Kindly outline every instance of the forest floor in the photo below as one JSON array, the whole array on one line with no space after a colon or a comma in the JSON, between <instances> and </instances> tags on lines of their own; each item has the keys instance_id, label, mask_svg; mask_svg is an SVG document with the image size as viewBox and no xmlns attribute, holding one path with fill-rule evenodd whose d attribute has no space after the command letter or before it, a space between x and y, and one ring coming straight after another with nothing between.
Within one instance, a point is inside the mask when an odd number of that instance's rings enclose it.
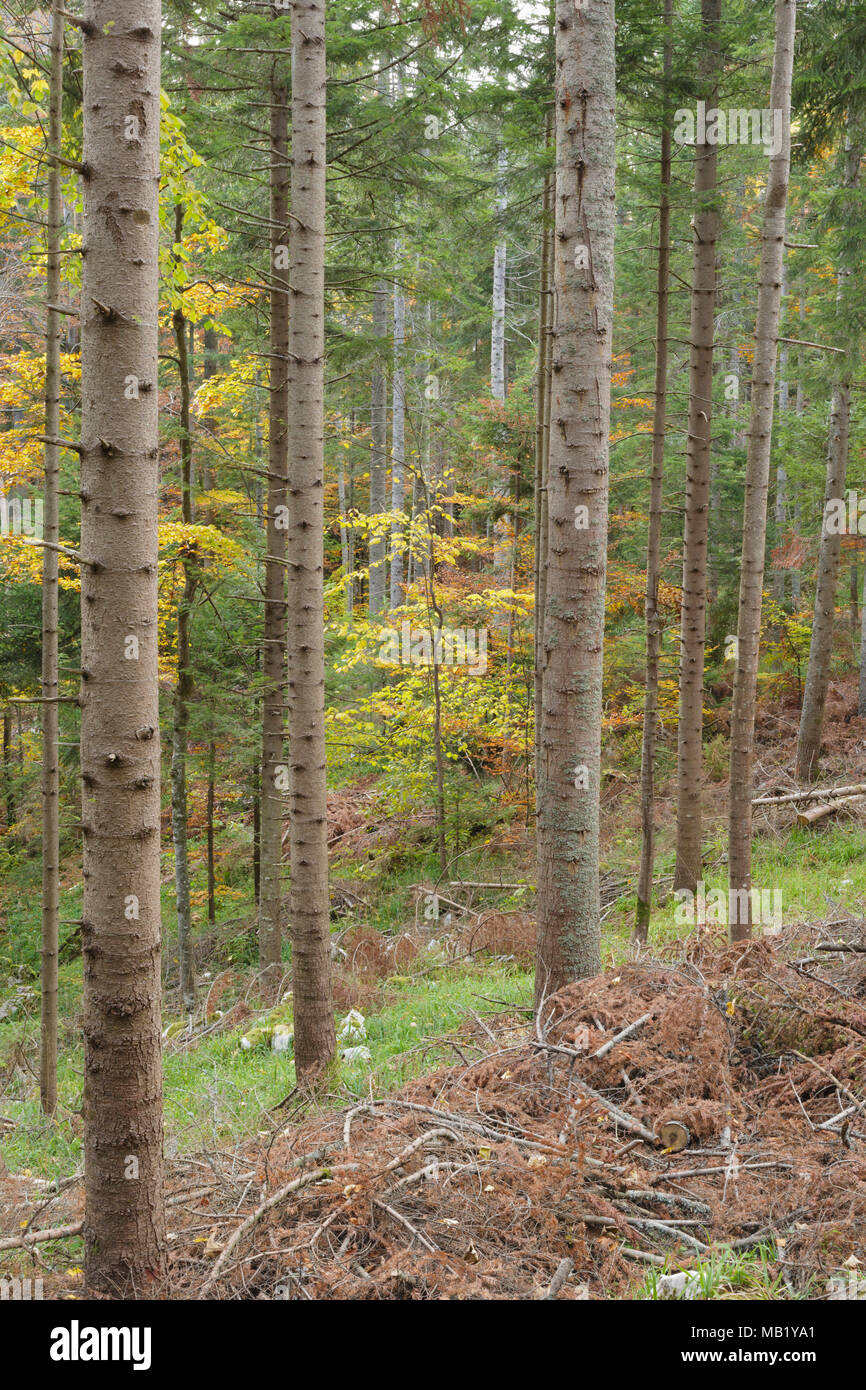
<instances>
[{"instance_id":1,"label":"forest floor","mask_svg":"<svg viewBox=\"0 0 866 1390\"><path fill-rule=\"evenodd\" d=\"M165 1015L166 1139L171 1296L240 1298L817 1298L866 1296L866 1053L866 861L859 813L804 829L786 804L755 815L755 884L781 894L781 908L748 945L728 946L723 925L681 923L669 891L672 845L665 782L660 786L659 906L648 951L638 956L630 945L637 838L632 769L610 776L605 794L604 972L555 996L538 1020L532 1015L532 843L521 816L503 815L468 844L445 882L438 882L429 844L429 818L383 816L370 785L345 788L332 797L331 822L336 998L343 1037L331 1091L314 1109L299 1103L289 1049L290 1000L270 1008L257 996L244 878L238 877L215 927L200 926L197 941L201 1005L190 1026L175 1014L170 951ZM82 1219L80 965L73 957L63 966L59 1120L48 1126L37 1110L38 1003L31 979L14 970L0 993L0 1274L41 1276L47 1297L81 1297L80 1237L3 1250L2 1243ZM852 692L840 685L831 694L822 783L866 781L866 722L850 716ZM792 788L796 717L778 705L760 720L757 783L763 792ZM722 734L708 749L706 888L725 887ZM19 933L35 929L25 861L14 902L4 901L0 950L9 962ZM226 882L242 836L227 824L222 840ZM71 862L62 916L73 918L79 888ZM166 880L166 929L171 941L170 879Z\"/></svg>"}]
</instances>

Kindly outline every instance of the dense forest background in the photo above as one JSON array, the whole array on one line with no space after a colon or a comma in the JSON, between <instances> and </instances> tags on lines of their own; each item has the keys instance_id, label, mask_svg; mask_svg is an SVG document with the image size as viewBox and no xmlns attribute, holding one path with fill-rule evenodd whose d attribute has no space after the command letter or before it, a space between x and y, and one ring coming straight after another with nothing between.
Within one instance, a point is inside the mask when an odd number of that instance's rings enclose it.
<instances>
[{"instance_id":1,"label":"dense forest background","mask_svg":"<svg viewBox=\"0 0 866 1390\"><path fill-rule=\"evenodd\" d=\"M193 1156L208 1152L225 1213L286 1126L344 1124L347 1109L398 1093L439 1110L438 1069L484 1064L492 1086L518 1076L490 1132L468 1128L475 1157L522 1134L533 1183L573 1120L533 1117L528 1091L573 1095L553 1066L595 1057L582 1098L617 1136L723 1153L714 1194L692 1186L675 1235L693 1232L729 1181L730 1151L767 1169L736 1224L683 1241L686 1259L724 1235L727 1253L701 1296L815 1297L862 1246L856 1207L817 1206L837 1234L816 1260L817 1227L788 1267L777 1240L807 1201L780 1189L782 1159L739 1102L784 1062L807 1120L801 1169L856 1124L862 1107L863 809L866 805L866 419L862 395L866 4L781 0L618 0L558 0L419 0L275 4L164 0L141 44L162 58L158 92L135 96L142 71L116 70L136 151L126 169L102 167L87 54L113 41L99 14L3 0L0 69L0 1131L4 1169L23 1185L6 1202L11 1273L25 1269L18 1226L52 1182L59 1243L42 1242L56 1296L79 1285L81 1155L97 1179L96 1019L135 1017L146 993L155 1068L137 1096L117 1063L131 1134L145 1111L177 1194L194 1190ZM155 660L158 895L146 910L154 976L112 975L94 905L135 924L140 890L123 879L141 824L100 799L98 692L120 716L138 697L108 665L94 619L106 570L93 489L132 435L141 392L154 412L152 451L115 486L112 515L138 514L154 462ZM469 1234L468 1297L551 1295L653 1297L670 1270L669 1209L632 1216L649 1258L602 1245L614 1207L593 1206L576 1247L519 1276L481 1230ZM135 160L158 159L158 315L101 301L96 273L121 294L136 274L123 259ZM290 1296L367 1297L438 1297L429 1269L398 1290L372 1269L362 1238L346 1279L262 1255L253 1275ZM237 1249L204 1220L179 1266L185 1290L238 1278ZM90 1286L138 1292L154 1251L108 1255L86 1245ZM606 541L593 553L595 493L566 451L605 488ZM124 357L140 330L158 351L153 381ZM94 826L110 838L113 814L125 840L99 870ZM432 1258L429 1239L391 1214L409 1249ZM700 1039L676 1030L673 976ZM412 1142L397 1123L370 1151ZM562 636L572 597L578 614L573 650ZM661 1052L634 1038L649 1015ZM306 24L324 26L325 47L309 49ZM96 403L114 360L120 385ZM272 1182L295 1181L283 1154ZM311 1207L306 1238L329 1216Z\"/></svg>"}]
</instances>

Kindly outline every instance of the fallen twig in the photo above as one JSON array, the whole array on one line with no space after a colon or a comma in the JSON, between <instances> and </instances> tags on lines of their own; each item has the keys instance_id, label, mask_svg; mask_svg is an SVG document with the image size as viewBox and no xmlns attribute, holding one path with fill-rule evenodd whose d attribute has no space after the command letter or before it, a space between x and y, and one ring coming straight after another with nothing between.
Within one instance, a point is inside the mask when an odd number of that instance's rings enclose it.
<instances>
[{"instance_id":1,"label":"fallen twig","mask_svg":"<svg viewBox=\"0 0 866 1390\"><path fill-rule=\"evenodd\" d=\"M26 1248L39 1243L70 1238L80 1235L84 1227L84 1222L80 1221L71 1225L46 1229L16 1237L0 1239L0 1250L8 1250Z\"/></svg>"},{"instance_id":2,"label":"fallen twig","mask_svg":"<svg viewBox=\"0 0 866 1390\"><path fill-rule=\"evenodd\" d=\"M216 1281L231 1254L246 1234L254 1228L267 1212L271 1210L287 1197L304 1186L330 1177L333 1171L329 1168L319 1168L310 1173L302 1175L280 1189L258 1207L235 1231L218 1257L210 1274L202 1287L199 1297L203 1298Z\"/></svg>"},{"instance_id":3,"label":"fallen twig","mask_svg":"<svg viewBox=\"0 0 866 1390\"><path fill-rule=\"evenodd\" d=\"M851 794L866 793L866 783L836 787L799 789L795 792L776 795L760 796L752 800L752 806L777 805L799 801L814 801L829 797L836 797Z\"/></svg>"},{"instance_id":4,"label":"fallen twig","mask_svg":"<svg viewBox=\"0 0 866 1390\"><path fill-rule=\"evenodd\" d=\"M550 1301L556 1298L573 1269L573 1263L571 1259L565 1258L559 1264L546 1291L542 1296L542 1301Z\"/></svg>"},{"instance_id":5,"label":"fallen twig","mask_svg":"<svg viewBox=\"0 0 866 1390\"><path fill-rule=\"evenodd\" d=\"M620 1042L631 1036L639 1028L652 1017L651 1012L647 1012L634 1022L623 1029L602 1045L590 1056L594 1059L602 1059Z\"/></svg>"}]
</instances>

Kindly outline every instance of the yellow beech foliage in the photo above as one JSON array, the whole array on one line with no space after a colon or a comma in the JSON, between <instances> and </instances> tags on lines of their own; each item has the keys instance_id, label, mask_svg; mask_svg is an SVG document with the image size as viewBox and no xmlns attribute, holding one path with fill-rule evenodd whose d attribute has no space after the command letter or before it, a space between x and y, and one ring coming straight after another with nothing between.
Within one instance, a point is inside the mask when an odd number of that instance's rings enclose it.
<instances>
[{"instance_id":1,"label":"yellow beech foliage","mask_svg":"<svg viewBox=\"0 0 866 1390\"><path fill-rule=\"evenodd\" d=\"M0 411L17 412L20 416L11 427L0 431L0 489L32 484L42 477L45 446L34 437L44 430L45 359L41 353L23 351L16 354L0 356ZM69 420L67 407L70 390L80 383L80 359L77 353L63 353L61 357L62 388L61 393L61 432L74 429Z\"/></svg>"},{"instance_id":2,"label":"yellow beech foliage","mask_svg":"<svg viewBox=\"0 0 866 1390\"><path fill-rule=\"evenodd\" d=\"M244 575L250 563L249 550L211 524L185 523L166 519L159 522L159 576L158 615L160 639L160 676L174 679L176 672L176 635L175 626L178 601L184 581L184 562L195 564L214 578L227 571Z\"/></svg>"}]
</instances>

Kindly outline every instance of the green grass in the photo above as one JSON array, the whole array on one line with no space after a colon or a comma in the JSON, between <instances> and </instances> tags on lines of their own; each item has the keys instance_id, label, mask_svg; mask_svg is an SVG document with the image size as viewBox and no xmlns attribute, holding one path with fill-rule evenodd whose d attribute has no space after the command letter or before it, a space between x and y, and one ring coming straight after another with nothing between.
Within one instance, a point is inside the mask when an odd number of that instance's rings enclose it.
<instances>
[{"instance_id":1,"label":"green grass","mask_svg":"<svg viewBox=\"0 0 866 1390\"><path fill-rule=\"evenodd\" d=\"M459 1028L472 1010L480 1014L503 1007L528 1008L532 995L532 975L511 965L489 962L485 965L451 965L391 986L383 1009L367 1017L367 1043L372 1061L339 1065L333 1104L344 1104L369 1093L384 1094L441 1065L460 1062L460 1053L444 1039ZM295 1078L292 1057L262 1047L244 1051L240 1041L250 1024L183 1048L168 1043L164 1056L164 1091L167 1152L172 1155L237 1143L271 1127L265 1112L293 1089ZM55 1124L47 1123L40 1113L37 1081L33 1073L17 1073L6 1089L2 1112L15 1126L0 1141L0 1150L10 1171L57 1179L75 1171L81 1164L81 1102L83 1059L79 1036L68 1026L62 1041L58 1070L59 1117ZM11 1057L14 1046L21 1043L31 1067L37 1067L38 1015L32 1002L26 1015L0 1024L0 1057ZM80 1002L80 966L69 966L63 970L63 1004L74 1013ZM465 1056L477 1055L461 1043ZM478 996L502 1002L492 1005Z\"/></svg>"},{"instance_id":2,"label":"green grass","mask_svg":"<svg viewBox=\"0 0 866 1390\"><path fill-rule=\"evenodd\" d=\"M821 829L796 826L773 837L757 835L753 844L753 887L772 893L777 889L780 894L782 925L809 920L818 921L847 914L862 916L866 910L866 858L863 854L862 828L854 821L840 821ZM605 942L614 961L623 958L633 928L636 900L633 890L623 895L605 922ZM679 905L667 884L654 901L650 940L665 943L684 938L692 928L675 917ZM704 890L727 890L727 864L721 861L725 846L726 826L709 824L705 838ZM610 866L633 879L640 848L637 838L620 836L609 855ZM658 854L654 871L658 880L673 874L674 851L667 849Z\"/></svg>"},{"instance_id":3,"label":"green grass","mask_svg":"<svg viewBox=\"0 0 866 1390\"><path fill-rule=\"evenodd\" d=\"M473 966L449 964L414 977L402 977L387 988L385 1006L366 1020L372 1063L340 1066L338 1082L341 1098L396 1089L413 1077L460 1060L460 1053L446 1040L470 1011L491 1008L476 998L482 994L511 1006L527 1006L531 997L531 974L508 963L480 962ZM59 1061L60 1118L55 1126L45 1123L39 1111L37 1082L38 1002L29 970L13 970L7 953L0 992L0 1007L10 1011L0 1021L0 1066L9 1067L16 1046L32 1070L17 1068L7 1084L2 1111L14 1126L0 1144L8 1168L50 1178L72 1173L81 1163L81 1100L83 1065L80 1034L81 967L78 961L60 968L61 1047ZM169 1152L186 1152L255 1135L264 1126L263 1113L290 1092L295 1082L291 1057L264 1049L242 1051L238 1033L209 1037L189 1049L168 1045L165 1054L166 1129ZM844 821L817 832L796 827L777 838L758 838L754 854L754 884L781 891L783 920L823 919L837 911L860 913L866 900L866 864L858 827ZM396 863L368 890L377 928L398 931L414 917L413 885L438 879L435 857L429 849L409 862ZM605 964L617 963L627 952L633 923L634 897L629 892L616 903L605 924L602 953ZM460 860L465 878L525 877L504 852L493 853L481 842ZM670 895L654 910L650 940L663 943L683 938L690 929L675 920L676 903ZM242 968L255 940L240 925L236 937L225 936L213 971L231 963ZM608 864L617 872L635 864L635 838L622 834L608 851ZM9 901L19 930L29 916L28 935L37 939L36 903L13 891ZM173 896L170 882L163 888L169 985L172 981ZM485 896L485 906L532 906L533 894L505 893ZM707 889L726 889L726 866L721 862L704 871ZM73 917L80 900L79 884L65 893L61 915ZM720 858L722 827L709 827L708 860ZM656 868L661 877L673 868L672 851L662 849ZM245 915L235 899L221 916ZM354 881L353 864L346 864L336 876ZM243 891L243 875L237 875L237 889Z\"/></svg>"},{"instance_id":4,"label":"green grass","mask_svg":"<svg viewBox=\"0 0 866 1390\"><path fill-rule=\"evenodd\" d=\"M707 1258L694 1264L689 1272L697 1276L699 1283L692 1297L701 1300L728 1301L767 1301L808 1299L813 1296L811 1283L797 1291L787 1284L779 1267L779 1256L774 1246L769 1244L746 1251L727 1250L722 1246ZM677 1273L678 1263L672 1256L665 1267L652 1267L633 1296L637 1301L656 1301L672 1296L665 1292L660 1281L662 1276Z\"/></svg>"}]
</instances>

